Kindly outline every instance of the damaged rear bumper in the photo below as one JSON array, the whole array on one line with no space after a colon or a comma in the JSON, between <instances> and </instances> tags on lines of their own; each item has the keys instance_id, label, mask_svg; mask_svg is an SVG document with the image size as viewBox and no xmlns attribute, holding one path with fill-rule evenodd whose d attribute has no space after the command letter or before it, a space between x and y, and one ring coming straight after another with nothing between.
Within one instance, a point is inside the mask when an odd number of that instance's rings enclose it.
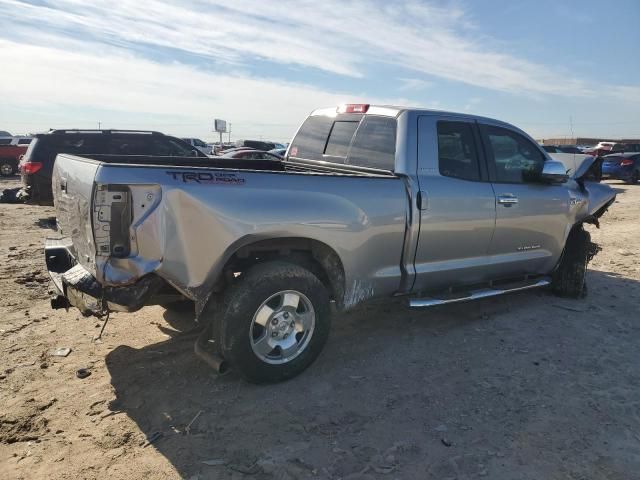
<instances>
[{"instance_id":1,"label":"damaged rear bumper","mask_svg":"<svg viewBox=\"0 0 640 480\"><path fill-rule=\"evenodd\" d=\"M147 302L164 284L164 280L157 276L152 274L145 276L133 284L120 287L103 287L90 272L77 262L73 254L72 246L63 239L54 239L48 238L45 243L45 258L48 272L57 292L51 300L51 305L53 309L74 307L78 308L83 315L93 315L100 316L104 315L109 311L133 312L143 307Z\"/></svg>"}]
</instances>

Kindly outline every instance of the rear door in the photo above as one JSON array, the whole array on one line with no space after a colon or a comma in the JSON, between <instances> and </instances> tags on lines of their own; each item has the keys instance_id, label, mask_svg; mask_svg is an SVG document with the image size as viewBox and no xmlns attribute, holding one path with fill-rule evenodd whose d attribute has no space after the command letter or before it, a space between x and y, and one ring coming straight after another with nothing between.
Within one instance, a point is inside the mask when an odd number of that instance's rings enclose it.
<instances>
[{"instance_id":1,"label":"rear door","mask_svg":"<svg viewBox=\"0 0 640 480\"><path fill-rule=\"evenodd\" d=\"M37 162L42 163L42 168L34 174L31 183L34 189L33 196L41 201L48 201L53 199L51 185L52 177L56 156L61 153L76 154L104 153L103 135L99 133L53 133L38 135L30 144L25 156L25 161Z\"/></svg>"},{"instance_id":2,"label":"rear door","mask_svg":"<svg viewBox=\"0 0 640 480\"><path fill-rule=\"evenodd\" d=\"M562 252L569 225L569 189L564 185L541 183L540 177L546 157L537 144L517 130L501 124L492 125L487 123L480 126L490 176L496 196L496 226L489 250L489 254L498 266L501 278L530 274L545 274L551 272Z\"/></svg>"},{"instance_id":3,"label":"rear door","mask_svg":"<svg viewBox=\"0 0 640 480\"><path fill-rule=\"evenodd\" d=\"M491 261L487 254L494 230L496 212L494 191L489 181L477 127L474 120L464 116L423 115L418 118L418 166L420 230L415 259L416 279L414 291L430 290L459 285L476 283L490 279L493 273L490 267Z\"/></svg>"}]
</instances>

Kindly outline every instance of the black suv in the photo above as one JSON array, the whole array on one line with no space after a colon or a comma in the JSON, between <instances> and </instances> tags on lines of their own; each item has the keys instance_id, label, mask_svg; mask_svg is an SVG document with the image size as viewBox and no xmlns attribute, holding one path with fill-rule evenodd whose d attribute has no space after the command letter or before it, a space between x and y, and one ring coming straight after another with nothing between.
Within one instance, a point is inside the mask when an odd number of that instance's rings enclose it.
<instances>
[{"instance_id":1,"label":"black suv","mask_svg":"<svg viewBox=\"0 0 640 480\"><path fill-rule=\"evenodd\" d=\"M35 135L19 166L24 191L28 202L43 205L53 205L53 199L51 182L54 163L56 156L61 153L80 154L146 155L155 156L190 156L208 158L205 154L198 151L180 139L152 131L106 130L52 130L46 133Z\"/></svg>"}]
</instances>

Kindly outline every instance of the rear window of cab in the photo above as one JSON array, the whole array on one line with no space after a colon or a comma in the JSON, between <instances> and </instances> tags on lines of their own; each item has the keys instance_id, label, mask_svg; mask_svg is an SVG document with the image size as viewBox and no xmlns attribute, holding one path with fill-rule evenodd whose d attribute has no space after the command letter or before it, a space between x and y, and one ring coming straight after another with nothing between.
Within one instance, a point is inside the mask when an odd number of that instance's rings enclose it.
<instances>
[{"instance_id":1,"label":"rear window of cab","mask_svg":"<svg viewBox=\"0 0 640 480\"><path fill-rule=\"evenodd\" d=\"M289 149L289 156L294 158L325 161L333 163L393 171L395 164L395 152L397 121L393 117L370 115L350 116L346 118L317 115L308 118L300 128Z\"/></svg>"}]
</instances>

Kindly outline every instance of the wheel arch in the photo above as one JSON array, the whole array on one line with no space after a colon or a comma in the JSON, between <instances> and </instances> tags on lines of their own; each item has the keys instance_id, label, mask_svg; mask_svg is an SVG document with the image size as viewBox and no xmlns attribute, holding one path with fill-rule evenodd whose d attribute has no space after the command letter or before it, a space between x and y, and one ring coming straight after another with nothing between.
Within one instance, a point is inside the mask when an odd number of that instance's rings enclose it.
<instances>
[{"instance_id":1,"label":"wheel arch","mask_svg":"<svg viewBox=\"0 0 640 480\"><path fill-rule=\"evenodd\" d=\"M331 298L336 302L339 309L343 307L345 292L345 272L343 263L337 252L325 243L311 238L301 237L281 237L277 238L254 240L236 247L228 256L213 287L213 292L221 292L232 282L245 271L257 264L275 260L280 260L296 264L311 271L326 286Z\"/></svg>"}]
</instances>

